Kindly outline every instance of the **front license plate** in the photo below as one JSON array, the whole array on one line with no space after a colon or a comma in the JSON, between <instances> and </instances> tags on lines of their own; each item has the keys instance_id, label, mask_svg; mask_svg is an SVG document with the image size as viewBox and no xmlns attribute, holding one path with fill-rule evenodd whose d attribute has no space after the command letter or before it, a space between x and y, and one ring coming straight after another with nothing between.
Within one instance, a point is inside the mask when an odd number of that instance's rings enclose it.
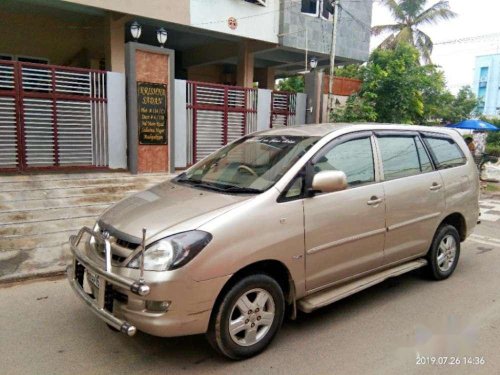
<instances>
[{"instance_id":1,"label":"front license plate","mask_svg":"<svg viewBox=\"0 0 500 375\"><path fill-rule=\"evenodd\" d=\"M101 287L100 286L100 283L99 276L91 273L89 272L87 272L87 277L90 283L96 287L97 288Z\"/></svg>"}]
</instances>

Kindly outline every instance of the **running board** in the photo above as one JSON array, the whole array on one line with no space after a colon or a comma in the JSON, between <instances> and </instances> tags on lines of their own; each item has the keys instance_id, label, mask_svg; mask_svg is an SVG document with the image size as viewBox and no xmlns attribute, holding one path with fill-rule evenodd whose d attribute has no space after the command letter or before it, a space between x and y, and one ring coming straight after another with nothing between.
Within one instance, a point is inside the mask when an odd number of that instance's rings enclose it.
<instances>
[{"instance_id":1,"label":"running board","mask_svg":"<svg viewBox=\"0 0 500 375\"><path fill-rule=\"evenodd\" d=\"M419 259L373 274L356 280L349 283L319 291L303 298L297 302L298 309L304 312L309 313L319 308L332 303L375 285L389 278L398 276L424 266L428 263L426 259Z\"/></svg>"}]
</instances>

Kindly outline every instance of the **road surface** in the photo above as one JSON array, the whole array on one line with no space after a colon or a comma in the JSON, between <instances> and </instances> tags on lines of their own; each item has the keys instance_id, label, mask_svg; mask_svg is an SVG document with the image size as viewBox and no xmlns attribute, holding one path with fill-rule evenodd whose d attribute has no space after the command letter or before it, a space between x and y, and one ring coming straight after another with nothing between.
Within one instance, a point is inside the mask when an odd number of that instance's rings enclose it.
<instances>
[{"instance_id":1,"label":"road surface","mask_svg":"<svg viewBox=\"0 0 500 375\"><path fill-rule=\"evenodd\" d=\"M488 215L469 240L463 244L461 259L454 275L444 282L428 281L416 272L392 279L311 314L300 314L296 321L286 321L279 335L267 351L255 358L240 362L231 362L215 354L202 336L167 339L158 338L139 333L133 339L111 331L76 298L65 280L44 280L0 288L0 342L1 374L225 374L494 374L500 374L500 221L500 201L482 201L483 210ZM443 364L424 364L434 360Z\"/></svg>"}]
</instances>

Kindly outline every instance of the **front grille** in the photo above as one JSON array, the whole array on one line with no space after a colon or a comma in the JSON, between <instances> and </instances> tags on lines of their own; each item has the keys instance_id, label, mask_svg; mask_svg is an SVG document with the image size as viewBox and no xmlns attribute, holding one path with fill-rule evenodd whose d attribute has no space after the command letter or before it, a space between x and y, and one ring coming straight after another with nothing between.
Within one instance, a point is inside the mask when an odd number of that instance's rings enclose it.
<instances>
[{"instance_id":1,"label":"front grille","mask_svg":"<svg viewBox=\"0 0 500 375\"><path fill-rule=\"evenodd\" d=\"M117 238L116 239L116 244L122 247L132 250L136 250L139 245L135 243L133 243Z\"/></svg>"},{"instance_id":2,"label":"front grille","mask_svg":"<svg viewBox=\"0 0 500 375\"><path fill-rule=\"evenodd\" d=\"M108 237L111 247L111 254L113 263L118 264L123 263L130 253L131 253L140 245L133 243L129 242L125 240L111 236ZM101 259L105 260L105 245L96 241L94 243L94 247L97 253ZM102 233L106 230L99 228L100 232Z\"/></svg>"}]
</instances>

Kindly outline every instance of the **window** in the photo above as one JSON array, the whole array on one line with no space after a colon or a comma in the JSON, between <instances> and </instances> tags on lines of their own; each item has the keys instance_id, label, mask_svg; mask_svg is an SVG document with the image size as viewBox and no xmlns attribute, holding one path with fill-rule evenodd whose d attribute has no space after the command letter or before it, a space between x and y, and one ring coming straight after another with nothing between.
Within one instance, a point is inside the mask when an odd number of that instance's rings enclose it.
<instances>
[{"instance_id":1,"label":"window","mask_svg":"<svg viewBox=\"0 0 500 375\"><path fill-rule=\"evenodd\" d=\"M378 138L378 139L382 160L385 180L390 180L415 175L421 172L420 158L414 136L386 136Z\"/></svg>"},{"instance_id":2,"label":"window","mask_svg":"<svg viewBox=\"0 0 500 375\"><path fill-rule=\"evenodd\" d=\"M334 147L323 155L314 166L314 171L317 172L329 170L339 170L344 172L347 177L347 181L350 186L368 183L375 181L373 155L370 137L366 137L344 142Z\"/></svg>"},{"instance_id":3,"label":"window","mask_svg":"<svg viewBox=\"0 0 500 375\"><path fill-rule=\"evenodd\" d=\"M301 7L301 12L316 17L320 16L325 19L329 19L333 12L333 4L332 0L302 0Z\"/></svg>"},{"instance_id":4,"label":"window","mask_svg":"<svg viewBox=\"0 0 500 375\"><path fill-rule=\"evenodd\" d=\"M414 138L416 144L419 157L421 172L424 172L422 173L433 171L433 168L432 163L420 139L420 138L415 137L417 138Z\"/></svg>"},{"instance_id":5,"label":"window","mask_svg":"<svg viewBox=\"0 0 500 375\"><path fill-rule=\"evenodd\" d=\"M425 137L426 141L435 159L438 169L444 169L462 165L466 163L466 158L462 152L459 147L453 140L446 138L441 138Z\"/></svg>"}]
</instances>

